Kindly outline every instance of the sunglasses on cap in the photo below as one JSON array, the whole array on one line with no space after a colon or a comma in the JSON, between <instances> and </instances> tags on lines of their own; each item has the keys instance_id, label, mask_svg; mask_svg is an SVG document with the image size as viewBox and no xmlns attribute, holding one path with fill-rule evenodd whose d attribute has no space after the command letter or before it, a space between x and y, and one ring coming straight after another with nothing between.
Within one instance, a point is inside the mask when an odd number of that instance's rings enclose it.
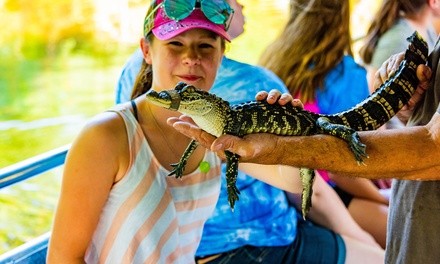
<instances>
[{"instance_id":1,"label":"sunglasses on cap","mask_svg":"<svg viewBox=\"0 0 440 264\"><path fill-rule=\"evenodd\" d=\"M174 20L178 21L184 19L190 15L195 8L200 8L207 18L212 22L216 24L222 24L226 26L227 23L233 13L233 9L229 5L228 3L223 0L165 0L163 3L165 12L168 17Z\"/></svg>"},{"instance_id":2,"label":"sunglasses on cap","mask_svg":"<svg viewBox=\"0 0 440 264\"><path fill-rule=\"evenodd\" d=\"M145 18L144 25L144 33L148 33L151 29L151 20L153 20L156 13L159 8L162 7L167 17L173 20L177 21L182 20L188 17L196 8L200 8L206 17L213 23L225 26L225 30L228 30L234 11L230 6L225 0L164 0L163 2L154 7L153 11ZM153 1L153 5L154 3L157 1Z\"/></svg>"}]
</instances>

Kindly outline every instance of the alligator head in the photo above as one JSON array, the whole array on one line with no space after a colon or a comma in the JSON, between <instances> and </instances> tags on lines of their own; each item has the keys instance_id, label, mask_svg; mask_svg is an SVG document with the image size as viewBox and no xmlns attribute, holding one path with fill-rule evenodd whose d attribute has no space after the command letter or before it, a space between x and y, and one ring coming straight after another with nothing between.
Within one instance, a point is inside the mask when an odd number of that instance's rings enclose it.
<instances>
[{"instance_id":1,"label":"alligator head","mask_svg":"<svg viewBox=\"0 0 440 264\"><path fill-rule=\"evenodd\" d=\"M229 103L214 95L190 85L181 82L177 84L175 88L171 90L166 90L158 92L151 90L146 93L147 100L154 104L171 110L178 111L183 114L190 116L199 127L212 134L218 136L222 134L226 118L227 111L229 111Z\"/></svg>"}]
</instances>

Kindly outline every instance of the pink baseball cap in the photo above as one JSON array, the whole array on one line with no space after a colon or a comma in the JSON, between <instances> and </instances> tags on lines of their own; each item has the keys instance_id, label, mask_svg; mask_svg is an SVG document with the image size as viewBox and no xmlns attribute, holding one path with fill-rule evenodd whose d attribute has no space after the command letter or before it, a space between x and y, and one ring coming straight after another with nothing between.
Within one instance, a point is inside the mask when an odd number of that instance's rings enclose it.
<instances>
[{"instance_id":1,"label":"pink baseball cap","mask_svg":"<svg viewBox=\"0 0 440 264\"><path fill-rule=\"evenodd\" d=\"M197 28L201 29L205 29L213 32L217 34L228 41L232 40L225 28L225 25L221 24L216 24L209 20L204 14L200 8L195 8L189 16L181 20L177 21L167 17L162 5L157 11L152 25L147 25L148 21L145 21L146 25L145 28L149 27L150 29L157 38L161 40L167 40L176 36L186 31ZM157 0L156 5L160 4L164 0ZM150 32L144 32L145 35Z\"/></svg>"}]
</instances>

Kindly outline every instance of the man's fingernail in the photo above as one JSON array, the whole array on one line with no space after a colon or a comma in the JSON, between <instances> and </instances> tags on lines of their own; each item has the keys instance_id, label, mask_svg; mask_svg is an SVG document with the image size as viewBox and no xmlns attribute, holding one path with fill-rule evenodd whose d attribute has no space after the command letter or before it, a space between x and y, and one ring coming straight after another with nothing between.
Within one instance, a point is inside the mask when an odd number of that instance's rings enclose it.
<instances>
[{"instance_id":1,"label":"man's fingernail","mask_svg":"<svg viewBox=\"0 0 440 264\"><path fill-rule=\"evenodd\" d=\"M429 72L429 69L425 68L424 68L423 73L424 77L428 78L430 70Z\"/></svg>"}]
</instances>

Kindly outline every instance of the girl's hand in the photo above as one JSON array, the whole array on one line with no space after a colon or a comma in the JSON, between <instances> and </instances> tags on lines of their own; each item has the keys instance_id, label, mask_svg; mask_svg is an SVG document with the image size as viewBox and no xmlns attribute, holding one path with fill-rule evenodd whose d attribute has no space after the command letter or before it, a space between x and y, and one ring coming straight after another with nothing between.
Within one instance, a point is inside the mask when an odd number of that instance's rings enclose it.
<instances>
[{"instance_id":1,"label":"girl's hand","mask_svg":"<svg viewBox=\"0 0 440 264\"><path fill-rule=\"evenodd\" d=\"M289 93L285 93L281 94L281 92L275 89L274 89L269 92L269 93L265 91L258 92L256 95L256 100L261 101L265 100L270 104L272 104L277 103L281 105L285 105L289 103L290 102L293 106L303 108L303 106L302 102L298 99L294 99Z\"/></svg>"}]
</instances>

